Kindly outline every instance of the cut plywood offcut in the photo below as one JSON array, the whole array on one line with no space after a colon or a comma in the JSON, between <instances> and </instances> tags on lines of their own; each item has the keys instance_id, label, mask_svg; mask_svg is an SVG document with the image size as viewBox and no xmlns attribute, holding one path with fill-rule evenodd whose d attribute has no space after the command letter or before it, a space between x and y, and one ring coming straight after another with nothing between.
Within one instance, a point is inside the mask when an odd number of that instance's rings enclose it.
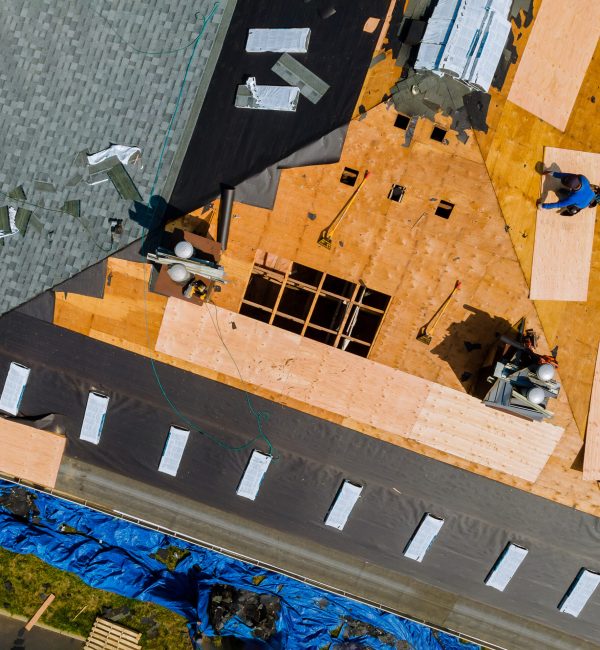
<instances>
[{"instance_id":1,"label":"cut plywood offcut","mask_svg":"<svg viewBox=\"0 0 600 650\"><path fill-rule=\"evenodd\" d=\"M562 434L562 429L553 425L529 422L485 407L475 398L404 372L314 341L241 315L212 306L205 310L176 299L169 299L156 346L157 351L236 378L239 371L244 381L272 392L313 405L329 412L377 429L385 439L408 438L441 451L528 481L536 481ZM198 346L189 346L190 338L203 342ZM227 344L237 368L222 344Z\"/></svg>"},{"instance_id":2,"label":"cut plywood offcut","mask_svg":"<svg viewBox=\"0 0 600 650\"><path fill-rule=\"evenodd\" d=\"M596 0L572 0L566 3L562 0L544 0L535 20L534 26L508 95L508 99L548 123L564 132L584 77L600 36L600 2Z\"/></svg>"},{"instance_id":3,"label":"cut plywood offcut","mask_svg":"<svg viewBox=\"0 0 600 650\"><path fill-rule=\"evenodd\" d=\"M583 480L600 480L600 345L599 347L596 363L586 430L585 449L583 467Z\"/></svg>"},{"instance_id":4,"label":"cut plywood offcut","mask_svg":"<svg viewBox=\"0 0 600 650\"><path fill-rule=\"evenodd\" d=\"M530 299L538 300L587 301L588 287L594 236L596 208L584 209L572 217L562 216L555 210L538 208L537 216L530 293ZM544 166L566 172L583 174L593 183L600 183L600 154L546 147L544 157Z\"/></svg>"},{"instance_id":5,"label":"cut plywood offcut","mask_svg":"<svg viewBox=\"0 0 600 650\"><path fill-rule=\"evenodd\" d=\"M42 430L7 419L0 419L0 447L2 451L0 458L0 472L8 476L21 478L51 488L55 486L56 480L66 441L66 437Z\"/></svg>"}]
</instances>

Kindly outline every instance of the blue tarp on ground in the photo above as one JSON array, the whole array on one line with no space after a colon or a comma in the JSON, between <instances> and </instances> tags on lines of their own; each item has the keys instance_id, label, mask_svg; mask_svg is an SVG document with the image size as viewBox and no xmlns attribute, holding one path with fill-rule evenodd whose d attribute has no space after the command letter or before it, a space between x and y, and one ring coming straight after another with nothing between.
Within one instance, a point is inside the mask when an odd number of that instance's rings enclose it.
<instances>
[{"instance_id":1,"label":"blue tarp on ground","mask_svg":"<svg viewBox=\"0 0 600 650\"><path fill-rule=\"evenodd\" d=\"M75 573L89 585L128 597L161 604L189 620L192 633L196 627L208 636L217 634L209 622L209 602L214 585L228 585L240 590L278 597L281 608L277 618L276 633L264 643L264 647L286 650L353 648L424 650L478 650L479 646L461 642L454 637L371 607L203 548L61 499L0 480L0 545L14 552L34 555L57 568ZM254 631L235 615L227 621L218 634L251 639ZM171 570L153 556L158 550L176 547L189 553Z\"/></svg>"}]
</instances>

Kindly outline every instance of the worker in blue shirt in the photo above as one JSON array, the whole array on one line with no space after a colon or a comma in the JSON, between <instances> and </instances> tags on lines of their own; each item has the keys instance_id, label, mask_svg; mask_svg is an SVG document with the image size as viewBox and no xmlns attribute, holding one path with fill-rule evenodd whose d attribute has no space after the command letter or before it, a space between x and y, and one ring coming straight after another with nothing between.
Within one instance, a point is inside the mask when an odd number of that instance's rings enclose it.
<instances>
[{"instance_id":1,"label":"worker in blue shirt","mask_svg":"<svg viewBox=\"0 0 600 650\"><path fill-rule=\"evenodd\" d=\"M544 203L540 200L536 203L545 209L565 209L560 213L566 216L572 216L581 210L596 204L600 198L600 189L596 186L592 186L587 178L580 174L564 173L547 170L542 173L545 175L550 175L560 180L563 187L556 192L560 200L556 202Z\"/></svg>"}]
</instances>

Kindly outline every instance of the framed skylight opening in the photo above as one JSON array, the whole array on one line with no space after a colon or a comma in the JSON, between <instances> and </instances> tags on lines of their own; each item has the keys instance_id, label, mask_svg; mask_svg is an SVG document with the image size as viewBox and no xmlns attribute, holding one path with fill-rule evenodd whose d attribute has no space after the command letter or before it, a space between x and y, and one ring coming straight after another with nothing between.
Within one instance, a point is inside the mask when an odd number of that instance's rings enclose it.
<instances>
[{"instance_id":1,"label":"framed skylight opening","mask_svg":"<svg viewBox=\"0 0 600 650\"><path fill-rule=\"evenodd\" d=\"M344 184L348 185L352 187L355 185L359 175L359 171L348 167L345 167L340 178L340 182Z\"/></svg>"},{"instance_id":2,"label":"framed skylight opening","mask_svg":"<svg viewBox=\"0 0 600 650\"><path fill-rule=\"evenodd\" d=\"M255 262L239 312L244 315L320 342L367 358L378 334L381 324L391 300L390 296L369 288L361 282L357 283L257 250Z\"/></svg>"},{"instance_id":3,"label":"framed skylight opening","mask_svg":"<svg viewBox=\"0 0 600 650\"><path fill-rule=\"evenodd\" d=\"M394 125L395 127L401 129L401 130L405 130L407 129L410 122L410 118L407 116L402 114L398 114L395 120Z\"/></svg>"}]
</instances>

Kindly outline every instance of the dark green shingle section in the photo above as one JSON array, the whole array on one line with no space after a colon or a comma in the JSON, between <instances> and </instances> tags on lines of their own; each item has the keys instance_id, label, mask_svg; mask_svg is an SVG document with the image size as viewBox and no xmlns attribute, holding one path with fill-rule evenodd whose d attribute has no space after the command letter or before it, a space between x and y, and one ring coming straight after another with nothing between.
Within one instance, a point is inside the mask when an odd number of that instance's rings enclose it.
<instances>
[{"instance_id":1,"label":"dark green shingle section","mask_svg":"<svg viewBox=\"0 0 600 650\"><path fill-rule=\"evenodd\" d=\"M63 211L68 214L75 218L79 218L81 213L81 207L80 209L81 204L80 200L66 200L63 206Z\"/></svg>"},{"instance_id":2,"label":"dark green shingle section","mask_svg":"<svg viewBox=\"0 0 600 650\"><path fill-rule=\"evenodd\" d=\"M114 186L122 198L128 200L142 202L142 197L122 163L119 162L118 164L110 168L106 172Z\"/></svg>"},{"instance_id":3,"label":"dark green shingle section","mask_svg":"<svg viewBox=\"0 0 600 650\"><path fill-rule=\"evenodd\" d=\"M22 185L19 185L8 192L8 197L19 200L26 200L26 195L25 193Z\"/></svg>"},{"instance_id":4,"label":"dark green shingle section","mask_svg":"<svg viewBox=\"0 0 600 650\"><path fill-rule=\"evenodd\" d=\"M21 207L19 207L15 216L15 225L18 230L23 237L26 234L32 211Z\"/></svg>"},{"instance_id":5,"label":"dark green shingle section","mask_svg":"<svg viewBox=\"0 0 600 650\"><path fill-rule=\"evenodd\" d=\"M6 232L10 232L10 223L8 210L8 206L0 206L0 231Z\"/></svg>"}]
</instances>

